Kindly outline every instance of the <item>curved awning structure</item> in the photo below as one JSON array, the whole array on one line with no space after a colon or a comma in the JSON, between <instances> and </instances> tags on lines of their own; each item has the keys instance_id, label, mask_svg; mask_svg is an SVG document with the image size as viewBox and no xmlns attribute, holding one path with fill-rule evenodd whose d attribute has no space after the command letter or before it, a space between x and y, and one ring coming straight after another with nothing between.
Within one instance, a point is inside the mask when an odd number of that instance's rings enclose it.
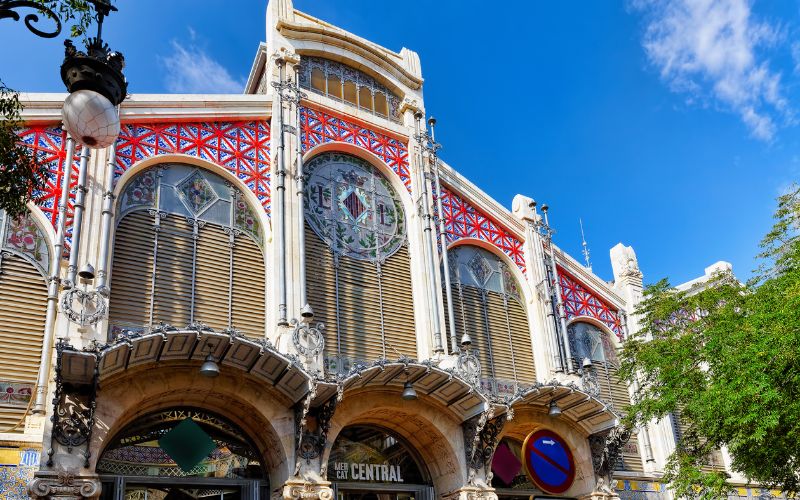
<instances>
[{"instance_id":1,"label":"curved awning structure","mask_svg":"<svg viewBox=\"0 0 800 500\"><path fill-rule=\"evenodd\" d=\"M464 421L486 410L489 404L487 397L474 386L462 378L453 370L446 370L426 361L420 362L408 359L401 359L397 361L380 360L369 366L362 365L355 368L340 382L345 399L348 392L362 388L386 386L395 387L400 392L408 379L419 395L430 397L447 407ZM337 383L320 383L317 387L317 397L314 403L323 402L336 395Z\"/></svg>"},{"instance_id":2,"label":"curved awning structure","mask_svg":"<svg viewBox=\"0 0 800 500\"><path fill-rule=\"evenodd\" d=\"M619 415L605 402L574 384L561 384L554 381L543 384L537 384L518 395L508 403L508 408L515 409L528 405L540 408L542 412L547 412L551 401L556 401L561 411L561 417L569 420L586 429L590 435L616 426L619 420Z\"/></svg>"},{"instance_id":3,"label":"curved awning structure","mask_svg":"<svg viewBox=\"0 0 800 500\"><path fill-rule=\"evenodd\" d=\"M221 366L235 369L253 376L274 387L295 403L303 398L310 390L312 378L295 359L276 351L268 341L251 339L235 334L215 332L207 329L164 329L147 333L122 336L107 345L97 345L87 351L64 349L59 353L63 380L78 383L90 383L96 366L98 383L137 366L168 361L203 361L210 353Z\"/></svg>"}]
</instances>

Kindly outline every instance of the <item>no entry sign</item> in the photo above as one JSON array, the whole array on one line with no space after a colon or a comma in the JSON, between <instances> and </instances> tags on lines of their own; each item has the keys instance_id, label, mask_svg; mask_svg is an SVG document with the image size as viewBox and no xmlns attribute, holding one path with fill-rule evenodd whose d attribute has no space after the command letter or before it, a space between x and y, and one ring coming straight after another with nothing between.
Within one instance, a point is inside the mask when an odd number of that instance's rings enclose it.
<instances>
[{"instance_id":1,"label":"no entry sign","mask_svg":"<svg viewBox=\"0 0 800 500\"><path fill-rule=\"evenodd\" d=\"M522 451L524 468L529 477L539 488L549 493L563 493L572 485L575 475L575 465L571 451L563 439L554 432L547 430L540 430L532 433L525 440Z\"/></svg>"}]
</instances>

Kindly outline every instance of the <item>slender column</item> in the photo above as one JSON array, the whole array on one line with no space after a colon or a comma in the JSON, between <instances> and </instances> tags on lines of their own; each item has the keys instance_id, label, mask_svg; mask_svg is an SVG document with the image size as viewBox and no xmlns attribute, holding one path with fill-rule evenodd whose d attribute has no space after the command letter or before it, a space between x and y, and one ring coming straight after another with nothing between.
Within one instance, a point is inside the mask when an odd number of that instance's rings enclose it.
<instances>
[{"instance_id":1,"label":"slender column","mask_svg":"<svg viewBox=\"0 0 800 500\"><path fill-rule=\"evenodd\" d=\"M428 279L429 284L428 291L430 295L429 304L429 308L433 322L434 334L434 353L444 353L443 343L442 345L441 325L438 307L438 294L435 288L436 265L434 261L434 247L432 235L431 209L428 197L428 182L426 178L423 163L423 156L422 152L425 138L420 131L420 124L422 117L421 112L415 115L416 121L416 136L419 146L418 161L421 191L420 195L422 199L423 207L423 215L424 225L423 229L424 237L424 242L427 252L427 261L429 274Z\"/></svg>"},{"instance_id":2,"label":"slender column","mask_svg":"<svg viewBox=\"0 0 800 500\"><path fill-rule=\"evenodd\" d=\"M301 133L301 122L300 101L304 94L302 94L299 87L301 66L299 64L294 66L295 79L296 105L296 139L295 143L296 161L297 204L298 208L298 228L297 241L299 247L297 253L299 271L298 282L301 312L301 316L306 317L313 317L313 313L307 299L305 240L304 199L305 185L305 176L303 166L303 159Z\"/></svg>"},{"instance_id":3,"label":"slender column","mask_svg":"<svg viewBox=\"0 0 800 500\"><path fill-rule=\"evenodd\" d=\"M276 62L279 68L279 82L272 82L278 95L278 103L276 115L278 126L279 139L277 151L278 163L277 169L276 196L277 213L275 234L276 246L278 250L278 273L277 294L279 302L278 307L278 326L288 326L287 315L286 268L286 251L285 178L286 174L285 165L285 147L283 105L284 100L283 89L285 78L285 61L280 57Z\"/></svg>"},{"instance_id":4,"label":"slender column","mask_svg":"<svg viewBox=\"0 0 800 500\"><path fill-rule=\"evenodd\" d=\"M562 341L566 359L567 370L569 374L574 374L575 371L568 339L566 320L566 316L560 283L554 251L554 245L551 238L548 242L548 249L550 257L550 263L552 270L558 313L558 317L560 329L560 334ZM544 221L545 225L549 227L546 205L543 205Z\"/></svg>"},{"instance_id":5,"label":"slender column","mask_svg":"<svg viewBox=\"0 0 800 500\"><path fill-rule=\"evenodd\" d=\"M113 210L114 206L114 198L113 190L114 172L116 160L116 144L112 144L108 150L108 160L106 168L106 177L104 185L104 189L101 224L101 237L98 260L97 283L97 290L102 296L107 297L110 295L110 288L108 284L108 273L110 246L110 240L114 214Z\"/></svg>"},{"instance_id":6,"label":"slender column","mask_svg":"<svg viewBox=\"0 0 800 500\"><path fill-rule=\"evenodd\" d=\"M57 311L60 280L60 268L64 245L67 207L69 196L69 189L75 146L75 141L67 135L65 157L62 168L63 174L61 186L61 194L58 206L58 217L53 252L51 256L48 284L48 293L43 342L37 379L35 404L33 409L33 413L45 413L45 401L51 362L55 322Z\"/></svg>"},{"instance_id":7,"label":"slender column","mask_svg":"<svg viewBox=\"0 0 800 500\"><path fill-rule=\"evenodd\" d=\"M74 207L73 218L73 230L69 262L66 278L64 282L64 288L72 288L76 283L82 228L83 215L85 204L87 169L88 162L90 155L90 150L87 146L83 146L80 155L80 162Z\"/></svg>"},{"instance_id":8,"label":"slender column","mask_svg":"<svg viewBox=\"0 0 800 500\"><path fill-rule=\"evenodd\" d=\"M439 220L440 245L442 250L442 263L444 270L445 291L447 304L448 325L450 330L451 349L451 353L458 353L458 341L455 323L455 319L452 295L449 259L448 245L446 233L446 224L442 202L442 192L439 171L439 162L434 150L433 166L437 203L437 209ZM431 139L435 144L435 137L434 130L436 122L432 116L429 121L431 132Z\"/></svg>"}]
</instances>

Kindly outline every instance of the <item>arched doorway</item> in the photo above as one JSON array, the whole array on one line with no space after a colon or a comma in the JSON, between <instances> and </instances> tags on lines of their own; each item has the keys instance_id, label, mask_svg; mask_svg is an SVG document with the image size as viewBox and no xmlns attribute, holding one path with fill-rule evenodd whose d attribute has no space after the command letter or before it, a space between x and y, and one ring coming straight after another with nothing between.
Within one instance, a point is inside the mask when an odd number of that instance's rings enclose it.
<instances>
[{"instance_id":1,"label":"arched doorway","mask_svg":"<svg viewBox=\"0 0 800 500\"><path fill-rule=\"evenodd\" d=\"M148 500L182 500L186 499L231 500L255 499L268 497L269 487L263 460L251 439L235 424L222 416L202 409L187 407L176 407L151 413L138 418L124 428L111 439L99 458L96 469L103 482L103 499Z\"/></svg>"},{"instance_id":2,"label":"arched doorway","mask_svg":"<svg viewBox=\"0 0 800 500\"><path fill-rule=\"evenodd\" d=\"M430 475L415 450L400 436L382 427L371 425L353 425L344 428L339 434L330 452L327 470L337 500L428 500L433 498L433 489Z\"/></svg>"}]
</instances>

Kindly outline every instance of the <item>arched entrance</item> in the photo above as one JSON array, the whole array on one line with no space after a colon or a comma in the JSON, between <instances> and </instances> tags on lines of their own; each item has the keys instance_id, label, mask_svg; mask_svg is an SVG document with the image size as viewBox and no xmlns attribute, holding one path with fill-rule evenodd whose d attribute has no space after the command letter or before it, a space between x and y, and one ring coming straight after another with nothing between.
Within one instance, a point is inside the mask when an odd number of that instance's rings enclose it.
<instances>
[{"instance_id":1,"label":"arched entrance","mask_svg":"<svg viewBox=\"0 0 800 500\"><path fill-rule=\"evenodd\" d=\"M337 500L428 500L433 498L433 489L430 476L421 459L413 448L400 436L385 428L373 425L351 425L341 430L330 452L327 469Z\"/></svg>"},{"instance_id":2,"label":"arched entrance","mask_svg":"<svg viewBox=\"0 0 800 500\"><path fill-rule=\"evenodd\" d=\"M136 419L111 438L98 460L96 469L103 483L103 499L148 500L185 500L192 499L237 500L265 498L269 491L267 476L262 458L249 436L234 423L222 416L199 408L175 407L150 413Z\"/></svg>"}]
</instances>

